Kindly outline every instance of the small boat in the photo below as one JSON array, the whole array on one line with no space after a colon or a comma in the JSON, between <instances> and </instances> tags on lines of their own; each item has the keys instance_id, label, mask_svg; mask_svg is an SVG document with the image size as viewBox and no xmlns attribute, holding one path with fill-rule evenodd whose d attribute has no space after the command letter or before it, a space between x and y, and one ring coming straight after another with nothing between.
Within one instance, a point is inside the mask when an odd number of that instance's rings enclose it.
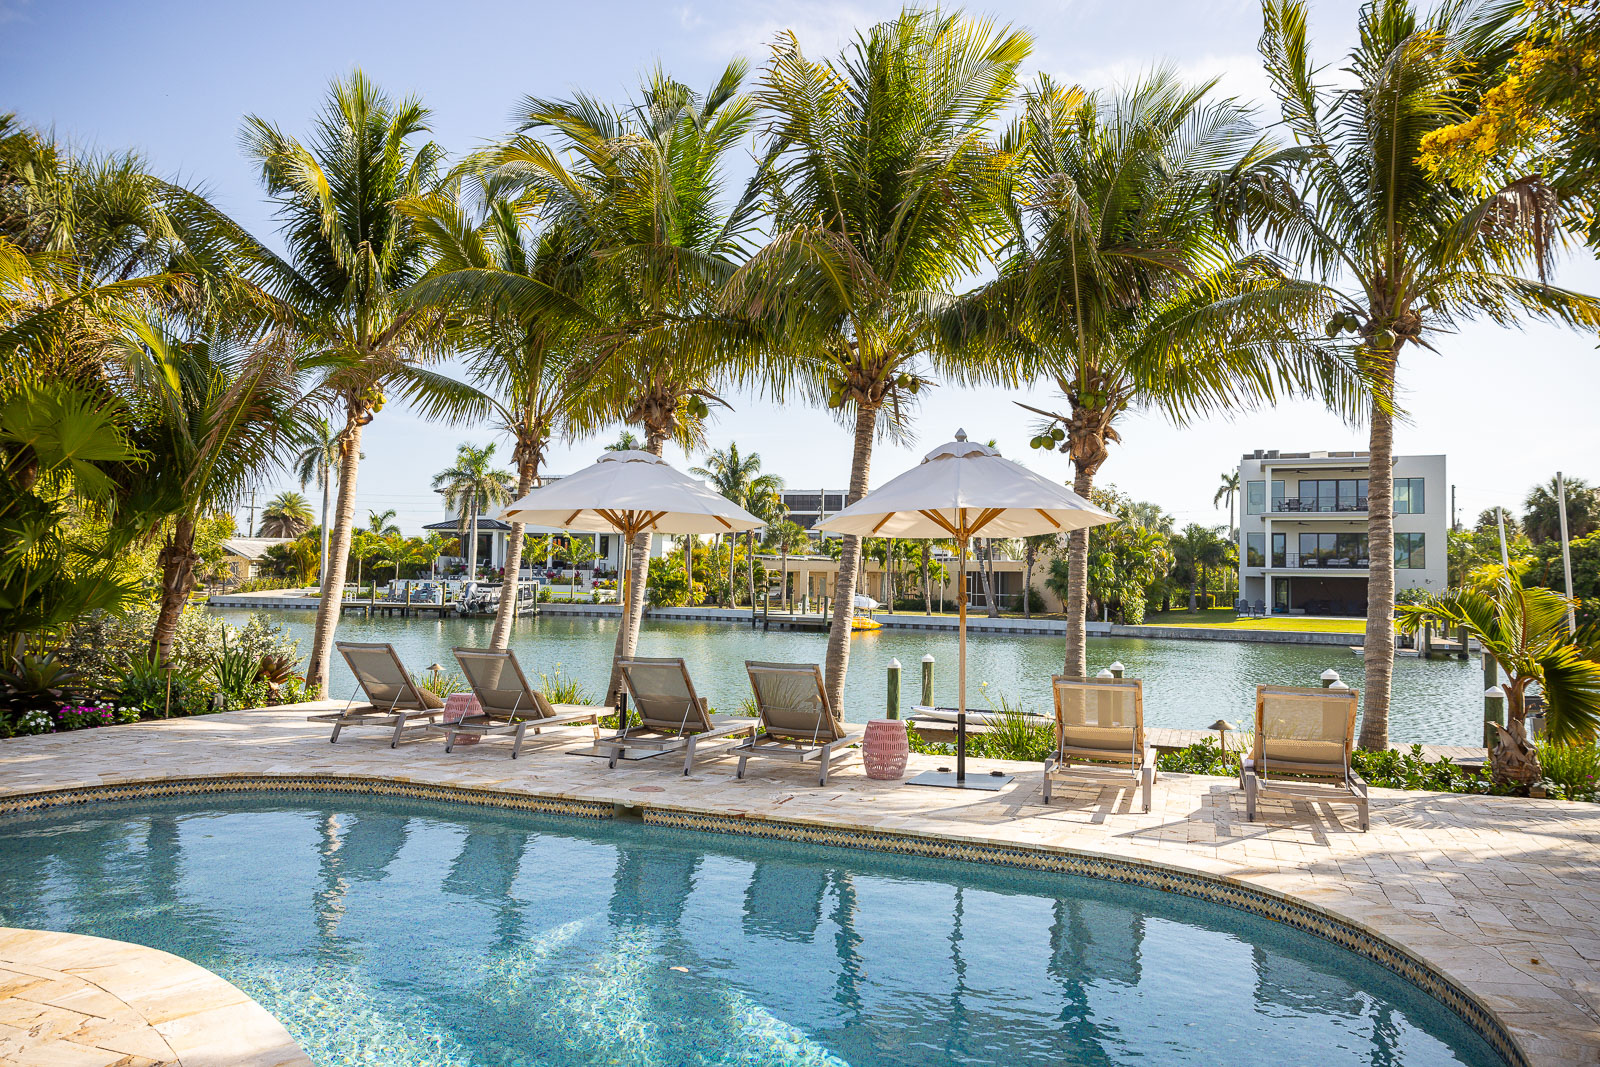
<instances>
[{"instance_id":1,"label":"small boat","mask_svg":"<svg viewBox=\"0 0 1600 1067\"><path fill-rule=\"evenodd\" d=\"M882 624L871 617L859 615L853 615L851 621L851 632L864 632L882 629Z\"/></svg>"}]
</instances>

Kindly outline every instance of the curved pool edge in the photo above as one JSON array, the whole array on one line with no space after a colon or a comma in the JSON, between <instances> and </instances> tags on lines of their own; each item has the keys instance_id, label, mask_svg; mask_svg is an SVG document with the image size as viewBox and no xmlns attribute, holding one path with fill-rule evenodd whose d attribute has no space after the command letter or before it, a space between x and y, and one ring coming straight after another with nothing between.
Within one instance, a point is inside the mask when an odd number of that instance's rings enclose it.
<instances>
[{"instance_id":1,"label":"curved pool edge","mask_svg":"<svg viewBox=\"0 0 1600 1067\"><path fill-rule=\"evenodd\" d=\"M1380 965L1439 1001L1477 1033L1513 1067L1540 1067L1566 1061L1529 1055L1527 1042L1548 1038L1548 1032L1509 1025L1471 986L1519 973L1500 957L1389 908L1365 918L1253 880L1243 870L1212 870L1166 858L1134 858L1088 847L1000 842L962 833L959 827L871 829L819 817L772 818L747 812L731 813L641 797L604 799L489 785L469 786L360 774L288 772L135 778L105 784L19 792L0 797L0 817L86 804L160 798L259 793L312 793L396 797L592 819L635 817L649 825L1071 874L1175 893L1234 908L1308 932ZM1429 952L1448 953L1450 961L1429 961Z\"/></svg>"},{"instance_id":2,"label":"curved pool edge","mask_svg":"<svg viewBox=\"0 0 1600 1067\"><path fill-rule=\"evenodd\" d=\"M184 1067L219 1067L226 1064L248 1064L252 1067L312 1067L313 1062L272 1014L225 979L181 957L141 945L86 935L0 926L0 967L18 976L0 987L0 1003L9 1002L8 1017L37 1019L6 1043L5 1058L34 1054L55 1062L82 1062L95 1053L127 1057L127 1062L156 1062Z\"/></svg>"}]
</instances>

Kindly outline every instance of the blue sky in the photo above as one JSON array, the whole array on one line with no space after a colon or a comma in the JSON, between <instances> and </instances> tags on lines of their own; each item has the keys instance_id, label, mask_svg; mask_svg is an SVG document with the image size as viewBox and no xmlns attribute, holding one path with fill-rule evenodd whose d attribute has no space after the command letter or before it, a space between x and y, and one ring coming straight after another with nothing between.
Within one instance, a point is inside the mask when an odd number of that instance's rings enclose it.
<instances>
[{"instance_id":1,"label":"blue sky","mask_svg":"<svg viewBox=\"0 0 1600 1067\"><path fill-rule=\"evenodd\" d=\"M357 65L394 94L418 94L433 110L434 137L456 156L506 132L512 107L525 95L562 95L574 88L620 100L656 62L692 86L706 85L735 53L760 64L775 33L792 28L808 53L834 52L854 30L898 11L898 3L765 0L743 3L344 2L250 4L207 2L92 3L79 0L0 0L0 107L80 143L107 149L138 148L160 173L202 185L234 218L271 240L271 215L236 141L242 116L255 112L294 133L305 130L329 80ZM1400 378L1409 419L1397 432L1398 452L1446 454L1465 522L1493 503L1512 504L1557 470L1600 482L1600 424L1595 411L1595 339L1537 325L1515 332L1476 322L1436 341L1440 355L1408 349ZM1192 78L1219 77L1222 92L1265 103L1267 87L1254 51L1260 25L1257 4L1232 0L1087 0L973 5L968 10L1027 27L1036 39L1030 69L1091 87L1103 86L1165 61ZM1364 448L1365 435L1306 402L1175 429L1156 415L1131 415L1100 479L1190 521L1221 524L1226 517L1211 505L1219 475L1254 448ZM458 441L494 439L487 429L426 424L396 403L368 427L357 497L359 511L396 507L408 532L441 514L428 480L451 461ZM735 441L794 486L843 486L848 472L850 437L824 412L775 408L758 397L732 396L735 411L720 415L709 433L714 447ZM1042 386L1016 391L939 388L925 395L910 446L879 445L873 482L893 476L961 427L1053 477L1068 478L1066 458L1029 451L1027 421L1012 400L1048 405L1051 391ZM1335 68L1353 35L1356 2L1319 0L1313 8L1318 55ZM1591 293L1600 287L1600 269L1583 253L1563 264L1556 281ZM572 470L589 462L614 432L556 448L552 469ZM261 499L295 485L285 475L263 483Z\"/></svg>"}]
</instances>

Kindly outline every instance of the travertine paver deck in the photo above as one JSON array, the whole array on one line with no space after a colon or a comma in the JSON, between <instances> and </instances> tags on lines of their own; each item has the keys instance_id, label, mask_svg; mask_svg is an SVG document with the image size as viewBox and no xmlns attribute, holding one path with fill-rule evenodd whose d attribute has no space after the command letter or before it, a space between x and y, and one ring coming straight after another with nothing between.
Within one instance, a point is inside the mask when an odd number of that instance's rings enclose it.
<instances>
[{"instance_id":1,"label":"travertine paver deck","mask_svg":"<svg viewBox=\"0 0 1600 1067\"><path fill-rule=\"evenodd\" d=\"M647 760L608 771L603 760L567 755L578 739L570 729L529 738L520 760L509 760L509 743L490 741L446 755L439 740L419 738L390 750L384 730L350 730L336 747L327 743L327 726L304 722L305 706L0 741L0 796L102 784L225 775L348 775L783 820L1123 857L1228 879L1302 900L1398 944L1480 998L1504 1023L1534 1065L1600 1064L1600 805L1373 790L1370 834L1357 831L1350 807L1268 801L1257 823L1244 820L1242 797L1231 780L1166 774L1157 782L1151 813L1135 811L1133 790L1085 784L1047 808L1041 802L1038 765L974 763L975 770L1001 766L1019 776L999 793L969 793L869 781L852 759L821 789L809 768L755 761L746 781L735 780L733 759L706 759L686 778L677 759ZM914 770L946 761L914 756Z\"/></svg>"},{"instance_id":2,"label":"travertine paver deck","mask_svg":"<svg viewBox=\"0 0 1600 1067\"><path fill-rule=\"evenodd\" d=\"M22 1067L310 1067L311 1063L276 1019L234 986L197 965L156 949L94 937L0 927L0 1063Z\"/></svg>"}]
</instances>

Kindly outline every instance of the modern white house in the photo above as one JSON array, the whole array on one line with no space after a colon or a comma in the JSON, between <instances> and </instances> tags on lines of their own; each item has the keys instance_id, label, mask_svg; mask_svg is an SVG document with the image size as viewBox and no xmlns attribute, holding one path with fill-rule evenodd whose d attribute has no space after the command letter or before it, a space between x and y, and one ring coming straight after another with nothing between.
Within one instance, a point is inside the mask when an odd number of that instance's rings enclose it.
<instances>
[{"instance_id":1,"label":"modern white house","mask_svg":"<svg viewBox=\"0 0 1600 1067\"><path fill-rule=\"evenodd\" d=\"M804 530L813 531L817 522L827 515L835 514L844 508L847 495L846 489L828 490L818 488L785 488L779 494L785 508L787 520L794 522Z\"/></svg>"},{"instance_id":2,"label":"modern white house","mask_svg":"<svg viewBox=\"0 0 1600 1067\"><path fill-rule=\"evenodd\" d=\"M1366 529L1368 517L1368 452L1289 452L1258 450L1243 457L1238 468L1243 500L1239 525L1240 597L1274 614L1365 615L1369 566ZM1415 588L1437 593L1447 588L1448 487L1444 455L1396 456L1393 467L1396 591Z\"/></svg>"},{"instance_id":3,"label":"modern white house","mask_svg":"<svg viewBox=\"0 0 1600 1067\"><path fill-rule=\"evenodd\" d=\"M618 534L570 532L542 527L529 526L524 529L529 537L555 535L557 540L567 537L589 541L595 548L599 558L583 570L612 575L620 574L626 549ZM478 544L477 558L481 566L499 570L505 565L510 524L497 518L480 516L477 522ZM449 537L459 537L465 549L466 532L458 517L450 516L442 520L424 525L423 530ZM551 552L541 559L530 559L525 552L521 567L525 576L564 569ZM663 556L670 550L669 539L662 534L652 537L651 557ZM462 556L440 556L442 566L465 565L466 558L464 550Z\"/></svg>"}]
</instances>

